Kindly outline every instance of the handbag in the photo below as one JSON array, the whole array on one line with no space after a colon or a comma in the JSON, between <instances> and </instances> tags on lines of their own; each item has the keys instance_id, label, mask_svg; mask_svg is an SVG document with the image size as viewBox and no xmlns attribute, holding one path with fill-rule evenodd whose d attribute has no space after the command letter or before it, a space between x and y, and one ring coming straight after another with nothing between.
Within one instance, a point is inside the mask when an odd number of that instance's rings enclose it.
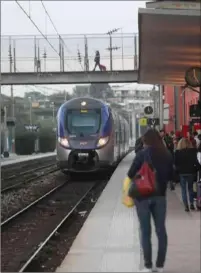
<instances>
[{"instance_id":1,"label":"handbag","mask_svg":"<svg viewBox=\"0 0 201 273\"><path fill-rule=\"evenodd\" d=\"M144 161L140 169L133 179L128 192L128 196L132 198L144 197L148 197L157 194L158 189L157 184L158 186L157 179L157 172L152 163L150 152L147 160L147 156L145 156Z\"/></svg>"}]
</instances>

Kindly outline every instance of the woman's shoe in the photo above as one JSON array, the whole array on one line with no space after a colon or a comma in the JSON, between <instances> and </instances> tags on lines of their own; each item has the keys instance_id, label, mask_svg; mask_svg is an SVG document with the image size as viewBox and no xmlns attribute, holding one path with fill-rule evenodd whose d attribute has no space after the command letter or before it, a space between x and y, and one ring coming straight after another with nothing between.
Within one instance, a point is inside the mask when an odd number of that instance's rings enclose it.
<instances>
[{"instance_id":1,"label":"woman's shoe","mask_svg":"<svg viewBox=\"0 0 201 273\"><path fill-rule=\"evenodd\" d=\"M164 269L163 268L156 268L156 272L162 272L160 273L164 272Z\"/></svg>"},{"instance_id":2,"label":"woman's shoe","mask_svg":"<svg viewBox=\"0 0 201 273\"><path fill-rule=\"evenodd\" d=\"M192 204L191 203L190 208L191 210L195 210L195 206Z\"/></svg>"},{"instance_id":3,"label":"woman's shoe","mask_svg":"<svg viewBox=\"0 0 201 273\"><path fill-rule=\"evenodd\" d=\"M152 269L145 268L140 271L141 272L145 272L143 273L148 272L152 272Z\"/></svg>"},{"instance_id":4,"label":"woman's shoe","mask_svg":"<svg viewBox=\"0 0 201 273\"><path fill-rule=\"evenodd\" d=\"M188 206L186 206L185 209L186 212L189 212L190 210Z\"/></svg>"}]
</instances>

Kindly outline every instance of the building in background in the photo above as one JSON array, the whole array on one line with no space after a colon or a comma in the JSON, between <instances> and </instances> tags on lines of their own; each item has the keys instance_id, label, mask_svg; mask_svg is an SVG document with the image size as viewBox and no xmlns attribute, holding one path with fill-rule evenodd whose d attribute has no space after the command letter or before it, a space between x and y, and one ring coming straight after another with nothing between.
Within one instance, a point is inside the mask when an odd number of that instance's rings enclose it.
<instances>
[{"instance_id":1,"label":"building in background","mask_svg":"<svg viewBox=\"0 0 201 273\"><path fill-rule=\"evenodd\" d=\"M169 117L167 121L166 122L165 127L166 131L170 132L172 130L174 131L181 130L183 125L189 125L190 121L189 110L190 105L195 104L197 104L198 100L198 93L195 92L187 88L186 87L185 91L180 87L176 87L168 85L164 86L164 103L168 105L169 109Z\"/></svg>"}]
</instances>

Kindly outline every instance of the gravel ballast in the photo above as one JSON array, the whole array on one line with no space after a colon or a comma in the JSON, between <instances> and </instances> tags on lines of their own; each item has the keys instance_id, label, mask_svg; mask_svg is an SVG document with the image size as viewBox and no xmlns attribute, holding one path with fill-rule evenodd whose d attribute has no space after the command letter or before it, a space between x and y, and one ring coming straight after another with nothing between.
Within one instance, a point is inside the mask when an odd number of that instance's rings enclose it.
<instances>
[{"instance_id":1,"label":"gravel ballast","mask_svg":"<svg viewBox=\"0 0 201 273\"><path fill-rule=\"evenodd\" d=\"M1 271L6 272L14 272L18 271L28 258L32 255L34 251L41 242L43 242L48 235L79 200L94 182L68 182L60 189L34 207L30 209L25 213L18 217L6 226L2 228L1 239Z\"/></svg>"}]
</instances>

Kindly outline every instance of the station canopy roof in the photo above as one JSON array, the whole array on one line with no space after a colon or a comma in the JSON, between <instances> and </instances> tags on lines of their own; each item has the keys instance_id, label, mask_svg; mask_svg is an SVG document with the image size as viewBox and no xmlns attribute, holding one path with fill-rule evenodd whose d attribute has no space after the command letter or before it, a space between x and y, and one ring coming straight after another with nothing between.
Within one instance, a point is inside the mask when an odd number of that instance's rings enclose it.
<instances>
[{"instance_id":1,"label":"station canopy roof","mask_svg":"<svg viewBox=\"0 0 201 273\"><path fill-rule=\"evenodd\" d=\"M162 84L185 85L185 71L192 66L200 66L201 50L201 11L197 9L192 10L176 9L160 9L146 8L144 9L139 9L139 83L150 84Z\"/></svg>"}]
</instances>

